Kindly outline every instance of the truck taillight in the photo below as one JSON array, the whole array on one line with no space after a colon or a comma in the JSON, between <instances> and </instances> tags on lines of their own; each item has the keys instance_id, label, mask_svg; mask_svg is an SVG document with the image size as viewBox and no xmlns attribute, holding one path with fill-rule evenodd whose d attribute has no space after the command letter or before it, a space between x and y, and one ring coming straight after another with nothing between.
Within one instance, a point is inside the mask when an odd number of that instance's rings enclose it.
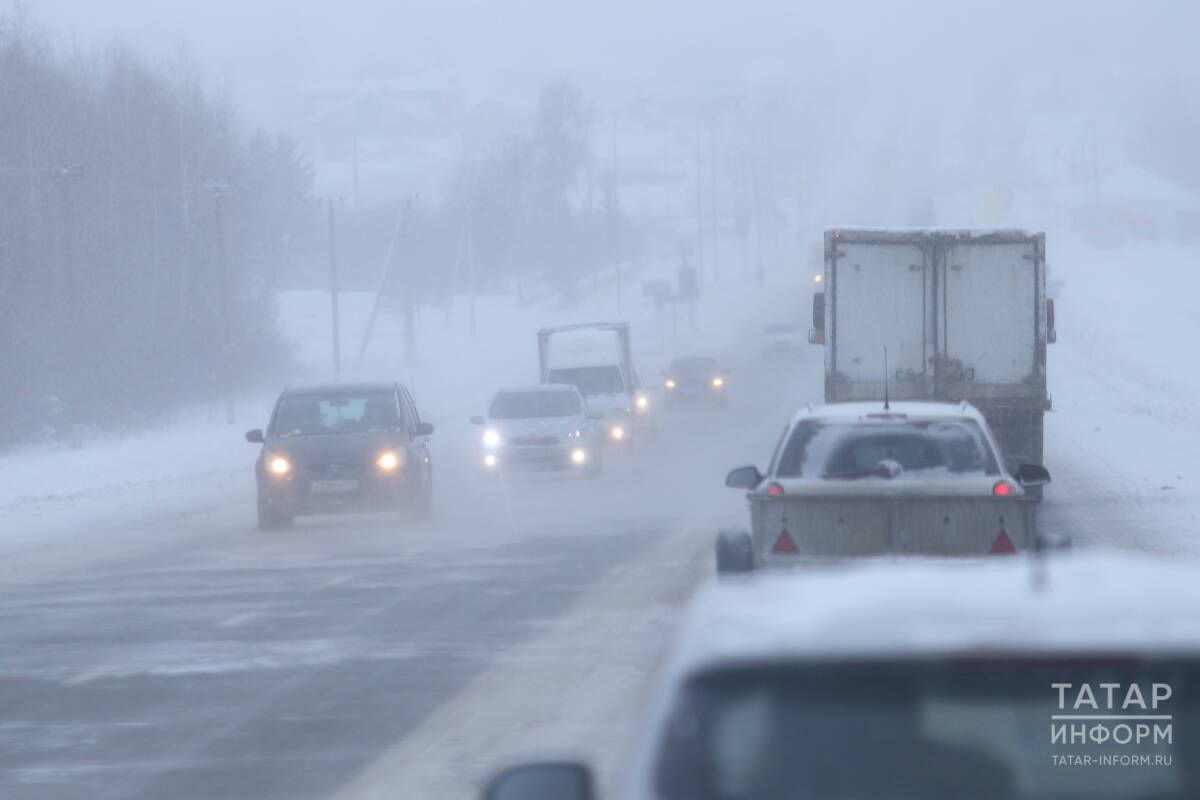
<instances>
[{"instance_id":1,"label":"truck taillight","mask_svg":"<svg viewBox=\"0 0 1200 800\"><path fill-rule=\"evenodd\" d=\"M784 493L783 487L777 483L771 482L766 489L766 493L768 496L775 497L782 496Z\"/></svg>"},{"instance_id":2,"label":"truck taillight","mask_svg":"<svg viewBox=\"0 0 1200 800\"><path fill-rule=\"evenodd\" d=\"M1012 492L1012 487L1007 481L1001 480L996 483L993 487L992 492L993 496L1002 497L1009 496Z\"/></svg>"}]
</instances>

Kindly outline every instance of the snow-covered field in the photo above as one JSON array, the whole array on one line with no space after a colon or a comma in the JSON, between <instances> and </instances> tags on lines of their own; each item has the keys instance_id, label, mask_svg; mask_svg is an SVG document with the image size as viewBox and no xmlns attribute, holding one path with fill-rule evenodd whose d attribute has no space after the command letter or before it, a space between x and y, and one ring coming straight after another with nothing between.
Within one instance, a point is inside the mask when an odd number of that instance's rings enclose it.
<instances>
[{"instance_id":1,"label":"snow-covered field","mask_svg":"<svg viewBox=\"0 0 1200 800\"><path fill-rule=\"evenodd\" d=\"M1200 452L1200 355L1200 312L1194 296L1200 249L1138 244L1105 251L1069 241L1048 244L1049 276L1059 286L1056 299L1058 342L1049 348L1048 375L1055 410L1046 419L1046 461L1056 481L1047 491L1055 506L1047 516L1072 518L1072 532L1077 541L1161 551L1197 551L1200 516L1200 476L1196 454Z\"/></svg>"}]
</instances>

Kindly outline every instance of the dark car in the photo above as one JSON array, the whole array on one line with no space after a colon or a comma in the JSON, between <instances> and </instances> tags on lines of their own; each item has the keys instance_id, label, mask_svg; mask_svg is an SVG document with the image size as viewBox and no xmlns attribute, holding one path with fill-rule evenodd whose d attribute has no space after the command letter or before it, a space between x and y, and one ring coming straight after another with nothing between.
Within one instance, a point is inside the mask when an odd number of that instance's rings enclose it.
<instances>
[{"instance_id":1,"label":"dark car","mask_svg":"<svg viewBox=\"0 0 1200 800\"><path fill-rule=\"evenodd\" d=\"M665 373L664 387L667 406L671 406L681 402L704 402L715 403L723 406L727 404L726 383L726 373L720 367L716 359L711 357L689 357L674 359Z\"/></svg>"},{"instance_id":2,"label":"dark car","mask_svg":"<svg viewBox=\"0 0 1200 800\"><path fill-rule=\"evenodd\" d=\"M259 528L272 529L288 525L295 516L371 510L407 510L417 517L428 515L432 502L432 465L428 441L434 426L421 421L410 393L405 387L391 383L310 386L285 390L277 401L267 430L255 429L246 433L246 440L264 445L255 466Z\"/></svg>"}]
</instances>

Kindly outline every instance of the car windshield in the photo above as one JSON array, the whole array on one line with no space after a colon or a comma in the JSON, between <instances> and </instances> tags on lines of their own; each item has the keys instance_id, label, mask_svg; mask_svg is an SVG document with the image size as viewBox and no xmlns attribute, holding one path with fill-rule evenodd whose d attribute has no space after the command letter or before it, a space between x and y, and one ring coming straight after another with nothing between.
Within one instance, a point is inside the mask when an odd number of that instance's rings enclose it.
<instances>
[{"instance_id":1,"label":"car windshield","mask_svg":"<svg viewBox=\"0 0 1200 800\"><path fill-rule=\"evenodd\" d=\"M902 473L935 474L999 474L998 463L980 426L971 419L955 419L912 421L892 419L837 422L814 420L804 421L796 425L779 459L775 474L779 477L817 477L831 479L853 479Z\"/></svg>"},{"instance_id":2,"label":"car windshield","mask_svg":"<svg viewBox=\"0 0 1200 800\"><path fill-rule=\"evenodd\" d=\"M498 394L493 401L489 413L491 419L518 419L564 417L578 415L581 409L578 396L571 391L533 391L529 392L503 392Z\"/></svg>"},{"instance_id":3,"label":"car windshield","mask_svg":"<svg viewBox=\"0 0 1200 800\"><path fill-rule=\"evenodd\" d=\"M338 434L393 430L401 426L401 420L394 395L389 392L364 392L326 396L304 395L291 395L281 398L276 409L272 431L278 436Z\"/></svg>"},{"instance_id":4,"label":"car windshield","mask_svg":"<svg viewBox=\"0 0 1200 800\"><path fill-rule=\"evenodd\" d=\"M658 749L654 778L658 800L901 800L1181 800L1200 796L1200 696L1196 663L1179 661L1010 659L981 658L949 661L861 662L733 669L701 676L685 686L674 707Z\"/></svg>"},{"instance_id":5,"label":"car windshield","mask_svg":"<svg viewBox=\"0 0 1200 800\"><path fill-rule=\"evenodd\" d=\"M555 369L549 371L547 382L574 385L584 396L621 394L626 390L619 367L611 365L609 366L597 366Z\"/></svg>"},{"instance_id":6,"label":"car windshield","mask_svg":"<svg viewBox=\"0 0 1200 800\"><path fill-rule=\"evenodd\" d=\"M697 358L683 358L672 361L668 371L677 374L711 374L719 371L719 366L717 360L712 358L695 357Z\"/></svg>"}]
</instances>

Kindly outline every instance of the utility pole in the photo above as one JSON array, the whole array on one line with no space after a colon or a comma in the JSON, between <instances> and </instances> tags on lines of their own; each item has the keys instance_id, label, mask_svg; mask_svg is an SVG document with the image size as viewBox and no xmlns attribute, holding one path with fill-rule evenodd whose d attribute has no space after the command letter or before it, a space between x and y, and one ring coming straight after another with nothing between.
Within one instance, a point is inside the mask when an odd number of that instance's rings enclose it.
<instances>
[{"instance_id":1,"label":"utility pole","mask_svg":"<svg viewBox=\"0 0 1200 800\"><path fill-rule=\"evenodd\" d=\"M78 448L80 444L77 434L79 419L79 380L74 360L82 350L85 338L81 322L81 296L74 261L74 243L75 231L73 181L83 175L83 167L62 167L56 173L62 189L63 233L62 265L66 294L66 302L70 321L60 351L63 355L61 363L68 380L68 412L69 438L72 447Z\"/></svg>"},{"instance_id":2,"label":"utility pole","mask_svg":"<svg viewBox=\"0 0 1200 800\"><path fill-rule=\"evenodd\" d=\"M715 120L710 128L710 203L712 243L712 258L714 279L719 275L718 257L719 245L719 237L717 227L717 183L716 178L717 164L716 126Z\"/></svg>"},{"instance_id":3,"label":"utility pole","mask_svg":"<svg viewBox=\"0 0 1200 800\"><path fill-rule=\"evenodd\" d=\"M701 119L697 115L696 126L695 171L696 199L697 272L702 275L704 263L704 229L703 206L702 155Z\"/></svg>"},{"instance_id":4,"label":"utility pole","mask_svg":"<svg viewBox=\"0 0 1200 800\"><path fill-rule=\"evenodd\" d=\"M229 184L222 181L210 181L205 185L214 197L215 233L218 267L218 276L221 299L221 338L222 368L225 385L223 389L226 394L226 422L231 425L235 423L235 410L233 392L233 334L231 284L226 255L223 216L223 199L229 189Z\"/></svg>"},{"instance_id":5,"label":"utility pole","mask_svg":"<svg viewBox=\"0 0 1200 800\"><path fill-rule=\"evenodd\" d=\"M335 381L340 380L341 374L340 329L339 306L338 271L336 241L335 208L334 200L331 196L328 200L329 275L329 290L330 294L333 374Z\"/></svg>"},{"instance_id":6,"label":"utility pole","mask_svg":"<svg viewBox=\"0 0 1200 800\"><path fill-rule=\"evenodd\" d=\"M473 216L470 197L468 199L466 225L466 256L468 269L469 291L469 334L474 338L477 332L476 315L476 295L477 291L476 280L476 267L474 253Z\"/></svg>"},{"instance_id":7,"label":"utility pole","mask_svg":"<svg viewBox=\"0 0 1200 800\"><path fill-rule=\"evenodd\" d=\"M622 305L622 237L619 198L619 183L617 145L617 118L615 111L612 119L611 164L611 205L610 209L615 261L616 293L617 314L621 315Z\"/></svg>"}]
</instances>

